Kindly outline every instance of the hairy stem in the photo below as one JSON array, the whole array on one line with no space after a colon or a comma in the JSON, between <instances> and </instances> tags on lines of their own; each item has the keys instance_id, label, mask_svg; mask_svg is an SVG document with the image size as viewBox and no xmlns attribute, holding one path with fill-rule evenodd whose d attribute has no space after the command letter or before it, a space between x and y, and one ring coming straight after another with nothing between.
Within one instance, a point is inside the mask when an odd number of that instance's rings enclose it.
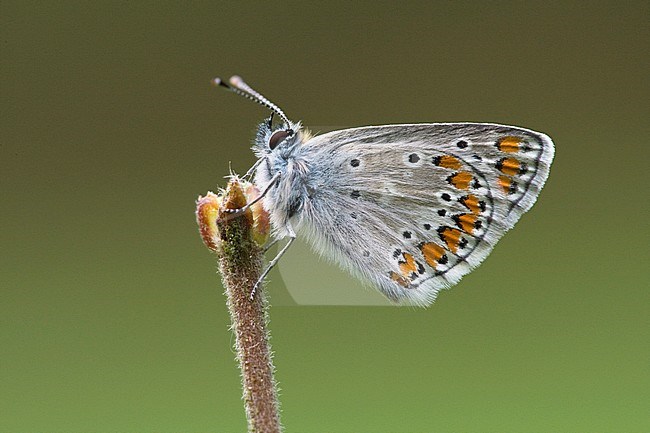
<instances>
[{"instance_id":1,"label":"hairy stem","mask_svg":"<svg viewBox=\"0 0 650 433\"><path fill-rule=\"evenodd\" d=\"M250 210L242 215L234 217L224 209L237 209L243 207L247 200L237 179L232 179L220 204L216 225L218 233L217 249L220 270L222 277L233 329L236 339L235 346L242 377L243 396L244 400L249 432L262 433L277 433L281 432L276 383L273 376L272 354L269 342L267 303L264 290L258 290L253 299L249 298L254 286L261 274L263 259L263 251L252 235L254 219Z\"/></svg>"}]
</instances>

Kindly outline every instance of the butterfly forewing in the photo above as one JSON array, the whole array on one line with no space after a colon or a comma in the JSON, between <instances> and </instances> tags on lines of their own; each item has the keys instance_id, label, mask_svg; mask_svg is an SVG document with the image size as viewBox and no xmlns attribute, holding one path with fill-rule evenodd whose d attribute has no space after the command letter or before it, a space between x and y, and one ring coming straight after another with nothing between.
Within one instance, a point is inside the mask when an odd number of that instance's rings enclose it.
<instances>
[{"instance_id":1,"label":"butterfly forewing","mask_svg":"<svg viewBox=\"0 0 650 433\"><path fill-rule=\"evenodd\" d=\"M397 301L408 300L421 304L432 303L440 289L454 284L487 256L496 243L534 203L548 175L554 151L552 142L546 135L522 128L492 124L455 123L440 124L391 125L340 130L314 137L303 145L296 156L309 154L310 178L316 182L303 214L314 246L347 267L356 275L378 286L385 295Z\"/></svg>"}]
</instances>

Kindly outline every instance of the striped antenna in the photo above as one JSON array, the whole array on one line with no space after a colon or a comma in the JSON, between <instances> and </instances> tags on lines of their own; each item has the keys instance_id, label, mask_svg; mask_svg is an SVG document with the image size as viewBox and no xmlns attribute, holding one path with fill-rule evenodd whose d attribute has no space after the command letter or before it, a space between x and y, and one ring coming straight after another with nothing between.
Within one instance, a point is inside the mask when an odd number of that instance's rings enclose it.
<instances>
[{"instance_id":1,"label":"striped antenna","mask_svg":"<svg viewBox=\"0 0 650 433\"><path fill-rule=\"evenodd\" d=\"M260 104L268 108L280 116L287 125L291 125L291 123L282 110L275 104L253 89L244 82L240 76L232 76L229 81L229 83L224 82L221 78L214 78L212 81L215 86L221 86L226 88L237 94Z\"/></svg>"}]
</instances>

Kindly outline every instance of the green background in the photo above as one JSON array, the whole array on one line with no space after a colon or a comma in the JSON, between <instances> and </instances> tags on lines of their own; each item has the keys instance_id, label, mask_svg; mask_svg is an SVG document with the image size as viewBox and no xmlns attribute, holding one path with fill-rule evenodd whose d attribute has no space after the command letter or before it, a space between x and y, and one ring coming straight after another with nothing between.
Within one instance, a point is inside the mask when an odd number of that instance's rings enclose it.
<instances>
[{"instance_id":1,"label":"green background","mask_svg":"<svg viewBox=\"0 0 650 433\"><path fill-rule=\"evenodd\" d=\"M208 85L212 76L239 74L306 125L358 126L372 124L443 121L487 121L520 125L548 133L556 141L556 160L538 203L500 243L488 260L428 309L378 307L290 306L277 272L270 283L272 339L286 432L646 432L650 430L650 307L648 166L650 129L650 39L648 2L421 2L226 3L32 2L3 1L0 6L1 85L0 200L0 432L234 432L246 430L227 312L214 259L199 240L193 214L195 197L224 184L231 160L234 171L243 172L255 161L248 148L256 125L268 111ZM310 274L321 281L336 270L316 263ZM365 290L354 282L351 291Z\"/></svg>"}]
</instances>

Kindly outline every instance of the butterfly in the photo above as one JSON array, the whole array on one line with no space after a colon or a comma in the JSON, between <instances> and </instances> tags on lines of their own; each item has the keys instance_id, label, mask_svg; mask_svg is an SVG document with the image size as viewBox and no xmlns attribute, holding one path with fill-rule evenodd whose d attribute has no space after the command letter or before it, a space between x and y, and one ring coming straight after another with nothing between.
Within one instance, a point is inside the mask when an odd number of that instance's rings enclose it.
<instances>
[{"instance_id":1,"label":"butterfly","mask_svg":"<svg viewBox=\"0 0 650 433\"><path fill-rule=\"evenodd\" d=\"M275 239L288 239L257 282L255 289L299 235L305 235L315 250L334 261L363 281L375 287L393 302L431 305L441 289L454 285L487 257L498 241L534 204L548 177L554 154L554 144L546 134L519 127L488 123L434 123L370 126L339 130L313 136L298 122L291 122L280 108L249 86L239 76L233 76L227 83L217 78L213 82L272 110L269 119L259 125L253 148L257 161L249 171L262 194L248 206L260 199L269 214ZM274 125L273 114L282 120Z\"/></svg>"}]
</instances>

